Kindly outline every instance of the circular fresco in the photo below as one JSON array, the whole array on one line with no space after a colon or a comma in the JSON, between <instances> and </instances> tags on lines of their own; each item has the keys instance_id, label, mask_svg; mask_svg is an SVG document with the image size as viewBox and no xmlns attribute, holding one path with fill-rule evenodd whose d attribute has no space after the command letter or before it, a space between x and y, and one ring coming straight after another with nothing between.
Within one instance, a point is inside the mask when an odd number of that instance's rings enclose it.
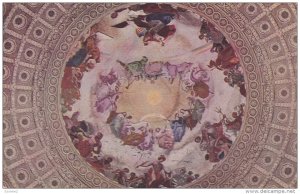
<instances>
[{"instance_id":1,"label":"circular fresco","mask_svg":"<svg viewBox=\"0 0 300 194\"><path fill-rule=\"evenodd\" d=\"M297 78L297 4L290 3L123 3L3 3L3 10L3 188L10 188L157 188L297 188Z\"/></svg>"},{"instance_id":2,"label":"circular fresco","mask_svg":"<svg viewBox=\"0 0 300 194\"><path fill-rule=\"evenodd\" d=\"M61 93L62 111L66 129L75 147L85 161L99 172L125 186L132 187L179 187L191 182L209 172L215 164L224 159L239 133L243 122L246 93L243 69L233 47L218 28L204 18L186 9L167 4L137 4L113 11L86 30L73 47L69 51L61 84Z\"/></svg>"}]
</instances>

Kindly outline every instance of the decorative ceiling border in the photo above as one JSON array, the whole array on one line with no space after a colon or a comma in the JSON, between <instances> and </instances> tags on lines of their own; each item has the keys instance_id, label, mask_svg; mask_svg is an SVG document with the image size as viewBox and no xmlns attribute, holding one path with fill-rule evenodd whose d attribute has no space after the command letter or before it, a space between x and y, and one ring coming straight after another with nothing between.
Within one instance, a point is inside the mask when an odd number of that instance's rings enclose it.
<instances>
[{"instance_id":1,"label":"decorative ceiling border","mask_svg":"<svg viewBox=\"0 0 300 194\"><path fill-rule=\"evenodd\" d=\"M39 188L43 187L78 188L120 187L122 186L103 176L85 163L73 146L66 132L60 111L60 83L68 50L72 47L73 42L78 39L85 29L95 23L101 21L101 16L117 8L129 5L123 4L102 3L92 4L5 4L4 43L10 42L11 48L4 48L4 71L9 74L4 77L3 85L4 113L4 131L3 135L4 153L4 186L8 188ZM245 71L247 95L245 120L240 134L226 158L215 166L209 173L184 187L205 188L209 187L216 188L295 188L297 177L296 171L297 166L296 89L297 44L294 37L297 36L297 16L295 4L223 3L194 3L176 5L192 10L212 23L223 32L226 38L234 47L237 52ZM37 24L45 26L44 37L38 37L38 29ZM29 77L27 81L18 75L26 75ZM25 96L25 102L21 100L20 96Z\"/></svg>"}]
</instances>

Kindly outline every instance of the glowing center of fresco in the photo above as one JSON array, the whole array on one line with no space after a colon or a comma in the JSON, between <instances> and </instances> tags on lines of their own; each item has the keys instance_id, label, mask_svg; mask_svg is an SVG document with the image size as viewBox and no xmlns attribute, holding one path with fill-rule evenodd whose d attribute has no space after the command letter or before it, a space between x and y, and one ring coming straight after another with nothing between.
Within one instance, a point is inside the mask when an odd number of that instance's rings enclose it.
<instances>
[{"instance_id":1,"label":"glowing center of fresco","mask_svg":"<svg viewBox=\"0 0 300 194\"><path fill-rule=\"evenodd\" d=\"M162 96L160 92L156 90L150 90L147 94L147 100L148 104L152 105L156 105L160 104L162 100Z\"/></svg>"},{"instance_id":2,"label":"glowing center of fresco","mask_svg":"<svg viewBox=\"0 0 300 194\"><path fill-rule=\"evenodd\" d=\"M137 122L142 120L145 121L149 121L149 126L157 126L159 120L161 121L166 120L171 118L175 113L178 108L178 101L182 105L188 106L187 94L180 89L180 84L179 79L174 80L172 85L167 79L159 78L154 81L137 81L133 83L127 90L125 85L120 87L120 96L117 102L118 111L122 112L126 112L132 116L134 121Z\"/></svg>"}]
</instances>

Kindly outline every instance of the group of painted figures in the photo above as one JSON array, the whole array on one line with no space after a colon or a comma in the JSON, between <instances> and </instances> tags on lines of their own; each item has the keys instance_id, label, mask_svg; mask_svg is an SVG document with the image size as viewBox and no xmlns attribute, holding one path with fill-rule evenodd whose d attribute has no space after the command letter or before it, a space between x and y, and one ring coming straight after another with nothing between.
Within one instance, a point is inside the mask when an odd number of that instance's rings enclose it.
<instances>
[{"instance_id":1,"label":"group of painted figures","mask_svg":"<svg viewBox=\"0 0 300 194\"><path fill-rule=\"evenodd\" d=\"M138 149L143 150L151 150L155 141L162 149L172 149L175 142L180 142L184 135L187 128L191 130L199 123L201 123L202 115L205 110L205 105L199 98L207 98L213 93L209 91L209 75L199 66L192 68L190 67L194 64L184 62L184 63L177 65L166 62L147 62L147 58L143 57L140 61L136 61L126 64L119 61L125 72L125 77L119 76L113 69L107 75L99 74L99 81L94 87L92 91L95 96L95 110L102 115L109 113L106 123L110 127L111 131L117 138L121 139L124 145L137 146ZM184 109L180 109L175 115L174 119L169 120L169 125L158 128L151 128L150 124L144 121L135 123L132 121L132 117L125 112L117 112L117 101L122 94L119 90L121 83L120 79L128 80L127 89L133 81L140 81L150 79L154 82L159 77L163 77L170 80L171 85L176 76L183 80L185 79L182 90L183 89L193 95L188 98L190 107ZM201 89L199 85L203 86Z\"/></svg>"},{"instance_id":2,"label":"group of painted figures","mask_svg":"<svg viewBox=\"0 0 300 194\"><path fill-rule=\"evenodd\" d=\"M111 18L117 18L119 13L126 10L135 12L142 11L147 15L143 15L133 14L128 20L115 25L112 27L125 28L131 22L138 26L137 32L138 36L143 36L144 45L147 45L149 41L162 41L163 46L166 38L174 34L176 30L175 25L168 25L175 17L179 18L180 14L187 11L179 7L175 8L168 4L146 3L147 4L133 5L127 8L120 9L111 14ZM81 80L84 73L94 68L95 64L100 62L100 50L97 44L101 41L99 37L99 32L95 31L92 26L89 37L80 41L80 47L72 57L67 61L61 86L63 88L62 93L62 98L64 101L65 111L70 110L75 101L80 99L80 93L79 89L81 85ZM223 34L214 27L214 25L204 19L200 19L200 32L199 39L203 39L213 44L211 52L219 53L215 61L211 60L208 67L212 69L217 69L224 72L225 77L224 81L233 87L237 86L243 96L246 96L245 86L243 73L237 57L233 48L227 41ZM147 64L148 58L144 56L141 60L126 64L123 62L117 61L128 70L128 86L132 83L134 79L138 79L144 75L149 79L157 78L165 70L172 81L177 75L182 73L192 66L188 63L184 63L176 65L162 62L153 62ZM196 95L208 96L209 91L207 86L200 81L193 86L195 92L200 90ZM155 36L161 36L164 38L158 38Z\"/></svg>"},{"instance_id":3,"label":"group of painted figures","mask_svg":"<svg viewBox=\"0 0 300 194\"><path fill-rule=\"evenodd\" d=\"M165 42L168 38L173 36L176 31L176 28L174 24L171 24L172 20L179 17L179 13L185 12L186 10L179 7L174 8L174 7L168 4L147 3L145 4L133 5L127 8L118 9L114 13L110 14L113 19L117 18L120 13L127 12L129 17L126 20L111 26L117 28L124 28L132 23L136 28L136 33L138 37L143 37L142 40L145 46L152 42L157 42L164 46Z\"/></svg>"},{"instance_id":4,"label":"group of painted figures","mask_svg":"<svg viewBox=\"0 0 300 194\"><path fill-rule=\"evenodd\" d=\"M205 111L205 99L214 94L210 91L209 82L210 78L207 72L199 66L192 67L193 63L187 63L176 65L173 64L175 71L168 71L171 64L159 62L147 63L147 58L143 56L142 60L129 63L118 62L124 69L128 77L135 75L134 81L140 81L150 79L155 82L156 78L161 76L169 79L171 84L176 77L172 77L174 72L182 80L186 79L183 85L183 89L192 95L188 98L190 106L185 109L181 109L175 114L174 119L169 119L169 125L161 128L151 128L150 124L146 122L133 123L132 116L125 112L117 112L117 100L122 93L119 90L122 83L117 73L112 70L107 75L99 74L99 81L96 85L93 91L96 97L95 104L95 110L100 114L110 113L105 122L110 129L113 135L121 140L124 146L133 146L141 150L152 150L154 144L158 144L160 148L167 150L171 150L176 142L180 142L186 133L187 129L193 130L198 124L202 123L202 116ZM114 169L111 164L113 161L113 157L103 155L101 151L102 147L101 140L103 136L100 129L95 129L91 123L84 121L78 121L79 112L75 112L71 118L64 116L69 135L79 152L95 169L112 178L121 184L131 187L175 187L185 184L194 180L197 176L191 171L186 174L181 169L180 173L173 172L166 172L162 164L166 158L162 155L156 162L148 161L141 164L135 168L149 168L147 172L143 175L138 175L134 172L129 172L129 168L119 169ZM237 134L241 127L243 114L243 105L237 107L236 112L232 113L233 120L228 119L226 115L221 112L221 110L216 110L222 115L222 119L217 123L204 122L199 135L194 141L200 144L201 151L206 151L205 159L211 162L217 162L225 157ZM154 68L155 72L154 77L148 76L151 71L153 66L158 68ZM167 74L162 73L165 66L168 73ZM178 71L181 68L185 70ZM129 83L126 87L130 87Z\"/></svg>"},{"instance_id":5,"label":"group of painted figures","mask_svg":"<svg viewBox=\"0 0 300 194\"><path fill-rule=\"evenodd\" d=\"M244 104L242 104L236 107L235 106L236 111L232 113L231 117L234 119L229 119L226 115L222 113L221 109L215 110L222 115L222 119L219 122L213 123L206 121L201 128L201 134L195 138L195 142L200 144L200 149L207 152L204 159L214 163L218 162L224 158L227 154L232 144L235 140L239 131L240 131L242 125L242 121L244 114Z\"/></svg>"},{"instance_id":6,"label":"group of painted figures","mask_svg":"<svg viewBox=\"0 0 300 194\"><path fill-rule=\"evenodd\" d=\"M175 64L165 61L149 61L148 56L142 56L133 61L125 62L117 59L116 64L123 68L125 77L121 77L112 67L108 74L100 73L98 82L92 90L95 97L94 108L98 114L108 115L105 122L114 136L121 140L124 146L133 146L140 150L152 150L155 143L162 149L171 150L176 143L181 141L187 132L201 125L200 132L194 141L200 145L200 150L206 152L205 159L213 163L219 162L226 156L241 127L244 113L244 104L239 105L231 115L224 114L221 109L216 110L221 116L220 121L215 123L201 120L206 108L206 101L214 95L213 87L210 83L210 72L203 69L201 65L186 62ZM132 172L127 168L115 169L113 165L114 157L102 154L102 143L103 133L90 122L78 120L80 112L74 112L71 117L64 116L67 131L75 147L86 161L97 170L121 184L130 187L176 187L191 182L200 176L183 168L166 172L163 163L167 158L162 154L156 161L147 161L140 164L135 168L146 168L145 174L137 175L132 168ZM174 116L168 120L169 124L160 128L152 128L150 124L144 121L135 123L131 115L125 112L118 112L117 102L121 93L120 88L123 83L128 89L134 81L145 81L150 80L153 84L159 78L168 79L172 85L175 79L180 79L181 89L190 94L188 98L189 106L178 110ZM136 14L125 21L112 26L116 28L124 28L132 22L137 26L136 32L139 37L143 37L143 45L148 45L150 41L156 41L164 45L167 38L173 36L176 31L176 26L170 22L187 10L176 8L166 4L147 3L139 5L133 5L127 8L117 10L111 14L111 18L117 18L123 11L143 11L143 15ZM80 97L81 81L85 72L92 70L100 61L100 50L97 45L100 40L97 32L91 31L88 38L80 40L81 44L78 49L68 61L65 68L62 83L62 102L63 112L72 111L72 106ZM211 52L217 52L217 60L211 60L207 66L211 69L223 70L224 80L229 86L239 88L241 95L246 96L245 83L242 69L234 50L222 33L217 30L212 24L204 19L201 19L201 23L199 39L204 39L212 44Z\"/></svg>"},{"instance_id":7,"label":"group of painted figures","mask_svg":"<svg viewBox=\"0 0 300 194\"><path fill-rule=\"evenodd\" d=\"M241 95L246 96L245 84L244 79L243 72L241 66L233 48L227 41L224 35L214 27L214 25L202 18L201 25L199 39L204 39L208 42L212 42L213 45L210 52L215 52L218 54L216 60L211 60L208 67L212 69L217 69L224 72L225 77L224 80L227 83L232 87L236 86L239 88Z\"/></svg>"},{"instance_id":8,"label":"group of painted figures","mask_svg":"<svg viewBox=\"0 0 300 194\"><path fill-rule=\"evenodd\" d=\"M172 36L176 33L176 28L174 24L170 24L175 18L179 20L181 15L189 11L179 7L173 7L167 4L148 3L140 5L133 5L127 8L123 8L115 11L111 16L113 18L117 18L119 13L126 11L133 12L127 20L117 24L112 27L123 28L127 26L132 22L137 27L136 30L138 37L143 37L144 45L148 45L150 41L159 42L164 46L167 38ZM246 96L246 92L244 83L243 74L239 64L239 60L235 53L234 49L232 47L227 41L223 34L211 23L202 18L200 20L200 32L199 39L201 40L205 39L207 42L211 42L213 45L210 51L218 53L217 59L214 61L210 61L209 67L213 69L224 70L224 74L227 78L223 80L231 86L236 86L240 88L240 93L244 96Z\"/></svg>"},{"instance_id":9,"label":"group of painted figures","mask_svg":"<svg viewBox=\"0 0 300 194\"><path fill-rule=\"evenodd\" d=\"M66 66L64 70L64 74L61 85L62 91L61 96L63 100L63 112L72 110L72 106L75 102L75 101L80 99L80 93L81 81L85 72L88 72L94 68L96 64L100 62L100 50L97 44L100 40L97 33L91 33L89 37L84 40L80 40L80 44L78 49L74 55L67 60Z\"/></svg>"},{"instance_id":10,"label":"group of painted figures","mask_svg":"<svg viewBox=\"0 0 300 194\"><path fill-rule=\"evenodd\" d=\"M162 164L166 159L166 157L162 155L155 161L147 161L140 164L135 168L149 168L143 175L138 175L134 172L130 172L128 168L118 169L112 168L111 162L113 161L113 157L106 156L101 154L102 145L101 140L103 136L101 132L93 127L91 123L84 121L78 121L79 112L75 112L71 118L64 116L64 118L68 132L74 144L81 156L97 170L121 184L128 187L146 188L167 187L175 187L189 183L198 178L199 174L193 175L193 171L186 172L185 167L167 172ZM200 136L196 137L195 142L200 143L200 147L207 152L205 159L211 162L217 162L225 157L235 137L227 133L237 133L240 129L242 123L243 109L243 104L232 115L235 120L231 121L223 114L222 120L217 123L213 123L205 122L203 128L202 126ZM223 113L219 110L221 114Z\"/></svg>"},{"instance_id":11,"label":"group of painted figures","mask_svg":"<svg viewBox=\"0 0 300 194\"><path fill-rule=\"evenodd\" d=\"M174 187L182 185L191 182L200 176L197 174L193 175L192 170L187 173L184 167L179 170L178 169L171 172L167 172L164 167L163 163L167 158L163 155L158 157L157 161L147 161L140 164L135 168L149 168L143 175L138 175L134 172L130 172L128 168L118 169L113 168L112 163L114 159L110 156L106 156L101 152L102 146L101 139L103 138L103 134L95 127L91 123L84 121L79 121L78 119L80 112L75 112L71 117L65 116L63 117L66 124L66 128L69 135L75 147L79 152L82 157L92 166L98 171L102 173L116 181L121 184L130 187L149 188L162 187Z\"/></svg>"}]
</instances>

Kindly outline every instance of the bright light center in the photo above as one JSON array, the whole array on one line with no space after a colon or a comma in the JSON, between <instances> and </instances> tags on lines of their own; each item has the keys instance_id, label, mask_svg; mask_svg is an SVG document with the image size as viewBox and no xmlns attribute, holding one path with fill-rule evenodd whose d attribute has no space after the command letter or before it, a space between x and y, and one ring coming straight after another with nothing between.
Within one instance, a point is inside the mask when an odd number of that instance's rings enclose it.
<instances>
[{"instance_id":1,"label":"bright light center","mask_svg":"<svg viewBox=\"0 0 300 194\"><path fill-rule=\"evenodd\" d=\"M150 122L152 126L155 123L161 122L162 118L167 119L174 116L176 112L181 106L188 107L187 94L180 89L180 83L179 79L175 79L172 85L169 80L162 78L158 78L154 83L148 80L146 81L141 80L133 82L128 89L125 88L126 84L122 85L120 88L121 95L117 102L117 106L118 112L126 112L133 117L133 122L139 122L142 118L144 122L145 121Z\"/></svg>"},{"instance_id":2,"label":"bright light center","mask_svg":"<svg viewBox=\"0 0 300 194\"><path fill-rule=\"evenodd\" d=\"M147 102L151 105L157 105L162 101L162 97L160 92L156 90L150 90L147 94Z\"/></svg>"}]
</instances>

